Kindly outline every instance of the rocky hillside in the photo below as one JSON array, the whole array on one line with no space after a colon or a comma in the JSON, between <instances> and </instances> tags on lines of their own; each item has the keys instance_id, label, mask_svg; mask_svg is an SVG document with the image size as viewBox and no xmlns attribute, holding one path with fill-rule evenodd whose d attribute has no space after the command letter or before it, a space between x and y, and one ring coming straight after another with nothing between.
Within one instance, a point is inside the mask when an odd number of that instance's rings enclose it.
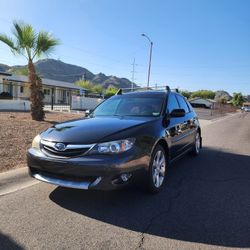
<instances>
[{"instance_id":1,"label":"rocky hillside","mask_svg":"<svg viewBox=\"0 0 250 250\"><path fill-rule=\"evenodd\" d=\"M96 75L91 72L87 69L79 66L65 63L59 60L49 59L42 60L38 60L35 64L37 71L41 77L56 80L64 81L73 83L80 79L88 80L95 84L100 84L106 88L112 85L113 86L119 88L124 88L131 87L131 81L125 78L121 78L114 76L108 76L102 73L96 74ZM0 64L0 71L6 71L21 74L25 72L25 66L17 66L9 67L8 65L4 65Z\"/></svg>"},{"instance_id":2,"label":"rocky hillside","mask_svg":"<svg viewBox=\"0 0 250 250\"><path fill-rule=\"evenodd\" d=\"M9 66L4 64L0 64L0 72L5 72L9 70L11 68Z\"/></svg>"}]
</instances>

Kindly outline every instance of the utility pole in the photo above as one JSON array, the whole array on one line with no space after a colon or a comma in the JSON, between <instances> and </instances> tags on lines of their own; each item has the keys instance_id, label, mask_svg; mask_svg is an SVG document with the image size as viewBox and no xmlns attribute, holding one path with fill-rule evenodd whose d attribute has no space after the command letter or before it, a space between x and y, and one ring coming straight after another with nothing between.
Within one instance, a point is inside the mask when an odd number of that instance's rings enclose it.
<instances>
[{"instance_id":1,"label":"utility pole","mask_svg":"<svg viewBox=\"0 0 250 250\"><path fill-rule=\"evenodd\" d=\"M81 76L81 80L86 81L86 72L84 72Z\"/></svg>"},{"instance_id":2,"label":"utility pole","mask_svg":"<svg viewBox=\"0 0 250 250\"><path fill-rule=\"evenodd\" d=\"M132 65L132 69L131 74L132 72L132 79L131 77L132 81L131 88L133 92L134 86L134 82L135 80L134 75L136 71L135 70L135 66L137 66L137 64L135 64L135 57L134 60L132 64L130 65Z\"/></svg>"},{"instance_id":3,"label":"utility pole","mask_svg":"<svg viewBox=\"0 0 250 250\"><path fill-rule=\"evenodd\" d=\"M147 89L149 89L150 74L151 69L151 65L152 53L153 43L149 37L145 34L142 34L142 37L143 35L146 39L147 37L147 39L150 43L150 50L149 61L148 76L147 85Z\"/></svg>"},{"instance_id":4,"label":"utility pole","mask_svg":"<svg viewBox=\"0 0 250 250\"><path fill-rule=\"evenodd\" d=\"M151 70L151 66L152 52L153 42L150 42L150 51L149 66L148 73L147 88L149 89L150 74Z\"/></svg>"}]
</instances>

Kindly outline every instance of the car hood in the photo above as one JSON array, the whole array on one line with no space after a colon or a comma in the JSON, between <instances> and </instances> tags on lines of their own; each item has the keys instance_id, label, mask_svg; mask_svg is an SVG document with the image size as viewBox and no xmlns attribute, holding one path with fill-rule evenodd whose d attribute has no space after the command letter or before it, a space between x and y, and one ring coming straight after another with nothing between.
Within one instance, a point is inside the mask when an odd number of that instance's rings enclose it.
<instances>
[{"instance_id":1,"label":"car hood","mask_svg":"<svg viewBox=\"0 0 250 250\"><path fill-rule=\"evenodd\" d=\"M94 143L101 142L105 141L105 138L134 127L142 125L156 119L154 118L144 118L107 117L94 117L96 118L91 118L71 121L58 124L52 127L41 133L41 138L45 140L56 142L73 143L89 144Z\"/></svg>"}]
</instances>

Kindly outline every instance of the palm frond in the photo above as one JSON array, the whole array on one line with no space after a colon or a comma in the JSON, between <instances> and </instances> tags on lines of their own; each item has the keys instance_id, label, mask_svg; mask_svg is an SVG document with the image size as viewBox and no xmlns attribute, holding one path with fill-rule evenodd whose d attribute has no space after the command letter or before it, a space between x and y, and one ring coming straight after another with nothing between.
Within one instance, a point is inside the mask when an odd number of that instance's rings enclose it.
<instances>
[{"instance_id":1,"label":"palm frond","mask_svg":"<svg viewBox=\"0 0 250 250\"><path fill-rule=\"evenodd\" d=\"M13 50L17 50L16 49L14 42L12 38L7 36L8 35L2 34L0 34L0 41L1 41L7 45Z\"/></svg>"},{"instance_id":2,"label":"palm frond","mask_svg":"<svg viewBox=\"0 0 250 250\"><path fill-rule=\"evenodd\" d=\"M14 27L12 28L12 32L16 38L19 44L22 44L23 42L23 37L22 30L20 26L23 26L23 23L21 22L14 21L13 24Z\"/></svg>"},{"instance_id":3,"label":"palm frond","mask_svg":"<svg viewBox=\"0 0 250 250\"><path fill-rule=\"evenodd\" d=\"M37 33L32 26L23 22L17 21L13 21L13 27L12 32L14 35L14 39L4 34L0 34L0 41L1 41L9 46L12 52L16 54L20 54L24 56L28 59L32 60L36 57L40 57L43 54L49 55L53 50L55 46L59 44L59 40L53 37L51 33L44 31Z\"/></svg>"},{"instance_id":4,"label":"palm frond","mask_svg":"<svg viewBox=\"0 0 250 250\"><path fill-rule=\"evenodd\" d=\"M35 49L36 45L36 41L37 35L35 31L31 25L20 22L14 21L14 27L12 31L17 41L19 49L27 52L29 58L33 57L32 56L32 51Z\"/></svg>"},{"instance_id":5,"label":"palm frond","mask_svg":"<svg viewBox=\"0 0 250 250\"><path fill-rule=\"evenodd\" d=\"M60 44L60 41L58 39L54 38L52 34L48 32L44 31L42 31L38 33L36 47L34 56L40 57L43 53L47 55L51 53L55 47L56 45Z\"/></svg>"}]
</instances>

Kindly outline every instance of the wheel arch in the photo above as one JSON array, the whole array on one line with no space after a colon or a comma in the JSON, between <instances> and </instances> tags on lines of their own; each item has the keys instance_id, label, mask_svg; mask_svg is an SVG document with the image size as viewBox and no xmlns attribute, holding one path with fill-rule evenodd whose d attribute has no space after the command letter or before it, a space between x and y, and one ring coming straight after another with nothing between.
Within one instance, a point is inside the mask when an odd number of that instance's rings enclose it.
<instances>
[{"instance_id":1,"label":"wheel arch","mask_svg":"<svg viewBox=\"0 0 250 250\"><path fill-rule=\"evenodd\" d=\"M202 141L201 130L200 125L197 130L199 132L200 138L200 148L202 148Z\"/></svg>"},{"instance_id":2,"label":"wheel arch","mask_svg":"<svg viewBox=\"0 0 250 250\"><path fill-rule=\"evenodd\" d=\"M151 155L152 157L153 152L155 149L157 145L161 145L165 151L166 158L169 163L170 152L168 144L165 139L162 138L157 141L156 142L152 148Z\"/></svg>"},{"instance_id":3,"label":"wheel arch","mask_svg":"<svg viewBox=\"0 0 250 250\"><path fill-rule=\"evenodd\" d=\"M198 129L197 129L201 137L201 128L199 126Z\"/></svg>"}]
</instances>

